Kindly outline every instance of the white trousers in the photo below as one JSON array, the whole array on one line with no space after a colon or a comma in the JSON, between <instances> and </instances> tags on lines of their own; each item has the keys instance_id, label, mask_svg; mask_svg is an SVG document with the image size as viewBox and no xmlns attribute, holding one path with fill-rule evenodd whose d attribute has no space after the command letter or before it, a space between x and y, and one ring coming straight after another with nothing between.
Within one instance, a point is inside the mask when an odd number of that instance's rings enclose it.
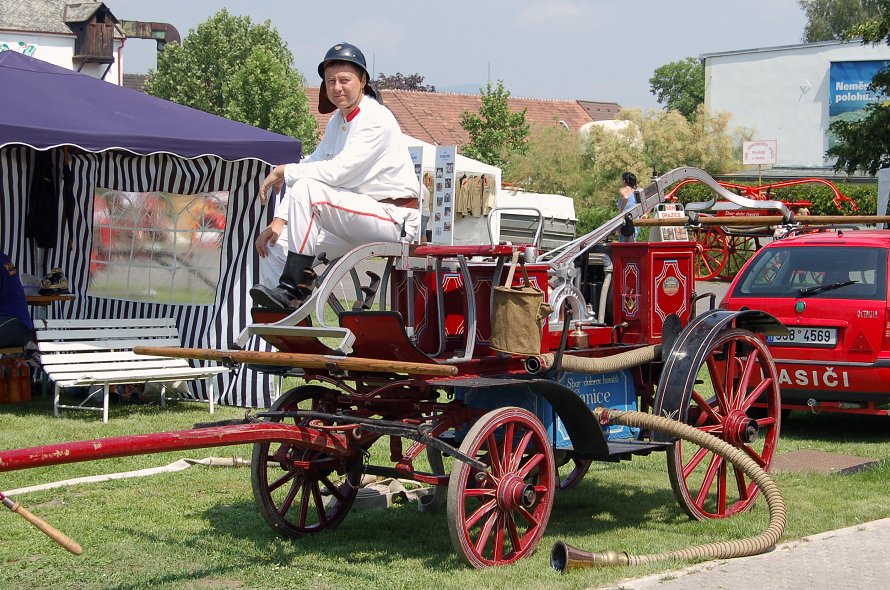
<instances>
[{"instance_id":1,"label":"white trousers","mask_svg":"<svg viewBox=\"0 0 890 590\"><path fill-rule=\"evenodd\" d=\"M419 231L420 215L417 209L399 207L379 202L371 197L346 190L332 187L312 179L299 179L287 190L288 208L287 230L290 252L314 256L324 252L328 260L338 258L357 247L372 242L410 242L415 240Z\"/></svg>"},{"instance_id":2,"label":"white trousers","mask_svg":"<svg viewBox=\"0 0 890 590\"><path fill-rule=\"evenodd\" d=\"M267 252L267 256L259 258L259 283L269 287L274 287L278 285L280 277L283 271L289 248L289 243L286 229L278 236L274 245L266 244ZM275 207L287 199L287 192L283 190Z\"/></svg>"},{"instance_id":3,"label":"white trousers","mask_svg":"<svg viewBox=\"0 0 890 590\"><path fill-rule=\"evenodd\" d=\"M268 252L267 256L259 258L259 283L270 287L275 287L278 283L284 267L288 251L288 238L286 230L273 246L268 246Z\"/></svg>"}]
</instances>

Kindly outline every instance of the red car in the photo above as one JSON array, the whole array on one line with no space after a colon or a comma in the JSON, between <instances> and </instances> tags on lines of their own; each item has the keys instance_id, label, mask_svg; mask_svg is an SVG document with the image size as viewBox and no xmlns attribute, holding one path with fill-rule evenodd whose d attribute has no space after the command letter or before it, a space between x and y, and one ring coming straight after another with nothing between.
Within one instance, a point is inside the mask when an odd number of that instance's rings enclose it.
<instances>
[{"instance_id":1,"label":"red car","mask_svg":"<svg viewBox=\"0 0 890 590\"><path fill-rule=\"evenodd\" d=\"M890 247L890 231L831 228L812 230L774 241L758 251L736 276L721 305L730 310L745 308L764 310L779 319L791 332L786 336L767 336L766 340L779 371L783 409L890 415L890 315L888 311L888 251Z\"/></svg>"}]
</instances>

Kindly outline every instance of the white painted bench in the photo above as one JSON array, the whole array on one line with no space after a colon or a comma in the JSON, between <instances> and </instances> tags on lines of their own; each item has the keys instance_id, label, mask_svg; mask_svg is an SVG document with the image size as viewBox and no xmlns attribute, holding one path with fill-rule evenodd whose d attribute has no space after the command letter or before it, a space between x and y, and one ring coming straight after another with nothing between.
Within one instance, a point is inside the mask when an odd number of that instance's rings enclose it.
<instances>
[{"instance_id":1,"label":"white painted bench","mask_svg":"<svg viewBox=\"0 0 890 590\"><path fill-rule=\"evenodd\" d=\"M165 403L167 385L197 380L208 380L208 402L211 415L218 394L214 376L229 370L225 367L191 367L186 359L137 355L133 351L134 346L182 346L174 320L169 318L145 319L35 320L36 338L41 368L53 386L53 413L57 416L60 409L82 409L102 411L103 422L107 423L111 385L155 382L161 384L161 404ZM61 389L85 386L91 388L87 397L80 405L65 405L60 402ZM88 405L101 390L102 406Z\"/></svg>"}]
</instances>

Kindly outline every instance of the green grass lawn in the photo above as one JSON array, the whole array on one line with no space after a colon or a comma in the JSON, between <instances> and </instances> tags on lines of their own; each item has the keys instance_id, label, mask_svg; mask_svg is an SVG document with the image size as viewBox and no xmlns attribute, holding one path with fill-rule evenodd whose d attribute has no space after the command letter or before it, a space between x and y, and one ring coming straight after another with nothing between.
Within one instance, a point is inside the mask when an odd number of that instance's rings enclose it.
<instances>
[{"instance_id":1,"label":"green grass lawn","mask_svg":"<svg viewBox=\"0 0 890 590\"><path fill-rule=\"evenodd\" d=\"M412 503L377 512L353 511L337 529L298 540L282 539L266 526L253 505L249 468L192 468L181 472L17 495L23 505L78 541L85 548L83 556L73 557L9 511L0 511L0 588L6 590L71 589L173 589L382 588L575 588L594 587L682 566L678 561L625 569L578 570L562 576L549 568L549 550L558 538L586 550L611 549L633 553L647 553L757 534L767 522L765 502L759 501L752 513L725 521L691 522L676 504L670 487L662 453L619 464L595 463L578 488L558 494L547 531L537 553L513 566L478 572L465 566L450 546L445 509L421 514ZM54 419L47 398L38 398L30 406L0 406L0 448L14 448L60 441L185 428L208 419L206 405L180 402L163 409L153 406L113 406L110 423L104 426L97 414L69 411ZM886 493L890 470L886 461L876 469L848 476L778 474L776 478L788 504L789 520L785 540L890 516ZM785 422L779 450L813 449L885 459L890 456L886 418L798 414ZM115 459L0 474L0 491L75 477L164 465L182 457L233 456L250 457L250 447L241 446ZM245 410L219 406L215 420L242 416ZM386 457L386 444L374 454Z\"/></svg>"}]
</instances>

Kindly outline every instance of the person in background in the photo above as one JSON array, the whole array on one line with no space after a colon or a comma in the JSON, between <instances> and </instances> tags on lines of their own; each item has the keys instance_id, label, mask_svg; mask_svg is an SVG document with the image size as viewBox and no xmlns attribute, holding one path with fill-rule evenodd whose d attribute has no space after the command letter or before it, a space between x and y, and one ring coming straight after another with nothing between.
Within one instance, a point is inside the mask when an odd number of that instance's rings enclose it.
<instances>
[{"instance_id":1,"label":"person in background","mask_svg":"<svg viewBox=\"0 0 890 590\"><path fill-rule=\"evenodd\" d=\"M23 346L33 339L34 333L33 324L30 317L21 280L16 266L5 252L0 251L0 295L0 348Z\"/></svg>"},{"instance_id":2,"label":"person in background","mask_svg":"<svg viewBox=\"0 0 890 590\"><path fill-rule=\"evenodd\" d=\"M619 212L623 213L631 209L638 204L636 199L635 190L637 186L637 178L632 172L624 172L621 177L622 182L622 186L619 191L618 207ZM632 235L625 235L619 231L619 241L624 242L631 242L635 241L639 228L634 228Z\"/></svg>"},{"instance_id":3,"label":"person in background","mask_svg":"<svg viewBox=\"0 0 890 590\"><path fill-rule=\"evenodd\" d=\"M315 276L312 269L318 254L325 253L330 261L365 243L413 241L418 234L421 220L417 205L419 188L413 165L400 128L393 114L381 104L379 91L370 83L365 58L359 48L347 43L339 43L329 50L317 68L322 80L319 96L319 113L335 112L327 124L323 138L315 151L301 162L276 166L263 182L260 192L261 203L265 204L268 191L287 185L286 196L277 207L273 221L257 238L257 249L270 242L275 243L287 226L289 250L277 287L258 284L249 290L254 303L264 308L282 310L296 306L310 296Z\"/></svg>"}]
</instances>

